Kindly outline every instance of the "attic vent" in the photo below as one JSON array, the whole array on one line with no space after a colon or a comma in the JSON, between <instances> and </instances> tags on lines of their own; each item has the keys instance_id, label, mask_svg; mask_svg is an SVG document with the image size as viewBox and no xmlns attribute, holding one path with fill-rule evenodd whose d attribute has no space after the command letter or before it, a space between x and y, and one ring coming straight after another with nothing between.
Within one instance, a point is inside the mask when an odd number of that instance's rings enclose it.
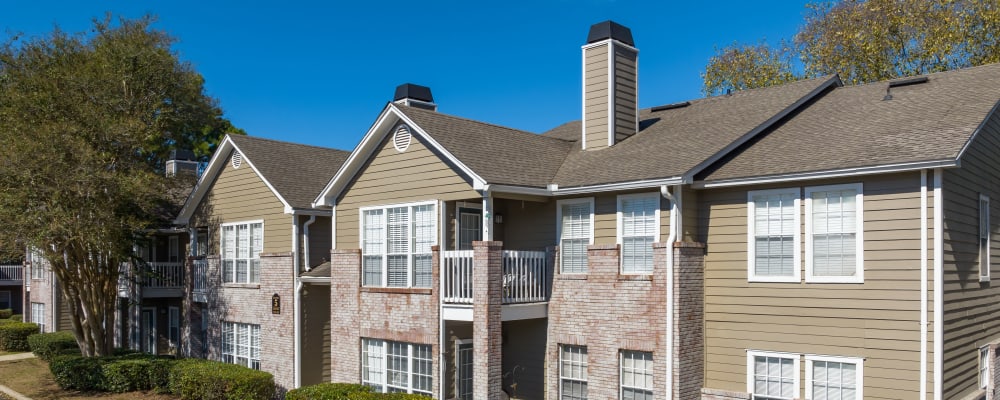
<instances>
[{"instance_id":1,"label":"attic vent","mask_svg":"<svg viewBox=\"0 0 1000 400\"><path fill-rule=\"evenodd\" d=\"M406 151L411 141L411 134L409 128L405 125L400 125L396 130L394 134L393 141L394 146L397 151L402 152Z\"/></svg>"},{"instance_id":2,"label":"attic vent","mask_svg":"<svg viewBox=\"0 0 1000 400\"><path fill-rule=\"evenodd\" d=\"M241 153L237 151L235 152L234 152L231 158L231 164L234 169L238 169L242 164L243 158Z\"/></svg>"},{"instance_id":3,"label":"attic vent","mask_svg":"<svg viewBox=\"0 0 1000 400\"><path fill-rule=\"evenodd\" d=\"M651 108L651 111L654 112L662 111L680 108L685 107L690 105L691 102L685 101L683 102L675 103L654 107Z\"/></svg>"},{"instance_id":4,"label":"attic vent","mask_svg":"<svg viewBox=\"0 0 1000 400\"><path fill-rule=\"evenodd\" d=\"M919 77L904 79L899 80L889 81L889 88L895 87L906 86L916 84L925 83L929 81L928 77L924 76L923 77Z\"/></svg>"}]
</instances>

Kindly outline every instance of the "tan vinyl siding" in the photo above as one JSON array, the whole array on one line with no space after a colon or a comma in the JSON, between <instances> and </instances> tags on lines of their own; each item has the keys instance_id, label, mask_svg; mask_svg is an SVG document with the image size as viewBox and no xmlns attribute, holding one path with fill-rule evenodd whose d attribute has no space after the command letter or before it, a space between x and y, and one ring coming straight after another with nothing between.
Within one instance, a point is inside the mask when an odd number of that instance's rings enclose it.
<instances>
[{"instance_id":1,"label":"tan vinyl siding","mask_svg":"<svg viewBox=\"0 0 1000 400\"><path fill-rule=\"evenodd\" d=\"M553 199L546 202L538 202L503 199L496 199L494 203L494 212L503 214L503 223L496 226L498 234L502 232L502 237L497 239L504 241L504 249L523 250L543 250L547 247L557 245L558 241L556 237L556 203Z\"/></svg>"},{"instance_id":2,"label":"tan vinyl siding","mask_svg":"<svg viewBox=\"0 0 1000 400\"><path fill-rule=\"evenodd\" d=\"M604 193L589 197L594 198L594 244L616 244L618 239L617 203L619 195L643 193L656 194L660 200L660 234L657 241L665 241L669 235L669 225L670 205L668 201L658 194L658 189L654 190L636 191L614 193ZM567 199L586 198L588 197L565 197L559 199ZM555 215L552 220L555 221Z\"/></svg>"},{"instance_id":3,"label":"tan vinyl siding","mask_svg":"<svg viewBox=\"0 0 1000 400\"><path fill-rule=\"evenodd\" d=\"M544 399L544 387L547 329L547 319L531 319L525 320L504 322L502 327L504 340L502 351L502 363L503 389L515 398L532 399Z\"/></svg>"},{"instance_id":4,"label":"tan vinyl siding","mask_svg":"<svg viewBox=\"0 0 1000 400\"><path fill-rule=\"evenodd\" d=\"M302 355L301 359L302 365L301 382L303 386L329 382L331 367L331 354L330 331L331 318L330 313L330 286L324 285L306 284L305 289L305 294L302 299L303 309L302 322L303 326Z\"/></svg>"},{"instance_id":5,"label":"tan vinyl siding","mask_svg":"<svg viewBox=\"0 0 1000 400\"><path fill-rule=\"evenodd\" d=\"M615 46L614 66L615 70L615 124L616 142L624 139L636 133L637 125L637 53L629 49L619 46Z\"/></svg>"},{"instance_id":6,"label":"tan vinyl siding","mask_svg":"<svg viewBox=\"0 0 1000 400\"><path fill-rule=\"evenodd\" d=\"M747 188L704 190L697 197L701 206L697 230L707 243L705 263L705 387L744 392L747 387L747 349L864 358L865 399L887 399L914 398L919 387L920 253L920 173L868 176L852 180L815 181L754 188L748 190L796 187L816 186L830 184L862 182L864 193L864 284L805 283L805 259L800 266L803 279L797 283L752 283L747 281ZM801 205L803 253L804 246L805 200ZM802 393L805 385L805 361L801 365ZM693 200L685 194L684 202Z\"/></svg>"},{"instance_id":7,"label":"tan vinyl siding","mask_svg":"<svg viewBox=\"0 0 1000 400\"><path fill-rule=\"evenodd\" d=\"M945 170L943 177L944 257L944 398L958 398L978 389L978 369L977 349L989 341L1000 338L1000 304L997 300L1000 295L1000 268L996 265L1000 255L998 218L1000 214L1000 136L1000 114L994 114L977 136L961 159L961 168ZM978 257L979 193L990 195L991 239L991 282L980 283Z\"/></svg>"},{"instance_id":8,"label":"tan vinyl siding","mask_svg":"<svg viewBox=\"0 0 1000 400\"><path fill-rule=\"evenodd\" d=\"M609 105L609 53L609 45L603 45L585 50L584 57L584 80L585 84L584 93L585 142L587 150L605 148L608 144L609 123L608 119Z\"/></svg>"},{"instance_id":9,"label":"tan vinyl siding","mask_svg":"<svg viewBox=\"0 0 1000 400\"><path fill-rule=\"evenodd\" d=\"M212 239L209 254L219 254L220 224L247 221L264 220L264 236L263 253L292 252L291 231L292 216L284 213L284 204L254 171L245 159L239 169L234 169L229 162L230 156L218 160L226 163L196 210L191 222L190 226L208 226Z\"/></svg>"},{"instance_id":10,"label":"tan vinyl siding","mask_svg":"<svg viewBox=\"0 0 1000 400\"><path fill-rule=\"evenodd\" d=\"M298 216L299 226L299 233L302 237L300 241L300 253L302 258L300 261L304 267L314 267L330 259L330 253L332 242L332 233L330 216L317 216L312 224L308 226L309 256L309 265L305 265L306 225L310 218L310 216Z\"/></svg>"},{"instance_id":11,"label":"tan vinyl siding","mask_svg":"<svg viewBox=\"0 0 1000 400\"><path fill-rule=\"evenodd\" d=\"M336 223L337 247L343 249L359 248L359 207L386 205L434 200L452 201L481 199L481 195L472 188L471 184L428 148L417 135L413 135L409 148L400 154L394 147L388 135L381 148L358 174L346 189L337 204Z\"/></svg>"}]
</instances>

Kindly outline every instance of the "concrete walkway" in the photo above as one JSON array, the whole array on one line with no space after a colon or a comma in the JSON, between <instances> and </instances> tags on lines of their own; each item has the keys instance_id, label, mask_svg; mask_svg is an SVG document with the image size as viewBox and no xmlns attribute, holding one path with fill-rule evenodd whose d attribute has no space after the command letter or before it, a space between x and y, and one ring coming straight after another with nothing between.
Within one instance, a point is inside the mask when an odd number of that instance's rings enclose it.
<instances>
[{"instance_id":1,"label":"concrete walkway","mask_svg":"<svg viewBox=\"0 0 1000 400\"><path fill-rule=\"evenodd\" d=\"M0 384L0 393L1 393L16 400L33 400L15 391L4 385ZM0 356L0 362L19 360L33 358L35 357L33 353L29 352L25 352L27 353L22 353Z\"/></svg>"}]
</instances>

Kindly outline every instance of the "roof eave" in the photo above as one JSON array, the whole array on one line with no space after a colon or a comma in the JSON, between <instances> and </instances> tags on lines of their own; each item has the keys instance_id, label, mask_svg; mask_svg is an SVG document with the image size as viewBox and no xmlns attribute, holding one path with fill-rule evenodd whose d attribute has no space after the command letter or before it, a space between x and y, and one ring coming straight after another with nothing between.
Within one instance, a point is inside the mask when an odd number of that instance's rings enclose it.
<instances>
[{"instance_id":1,"label":"roof eave","mask_svg":"<svg viewBox=\"0 0 1000 400\"><path fill-rule=\"evenodd\" d=\"M805 172L728 179L700 181L692 183L692 187L699 189L753 185L809 180L847 177L915 171L926 169L960 167L960 162L956 159L944 159L915 162L891 164Z\"/></svg>"}]
</instances>

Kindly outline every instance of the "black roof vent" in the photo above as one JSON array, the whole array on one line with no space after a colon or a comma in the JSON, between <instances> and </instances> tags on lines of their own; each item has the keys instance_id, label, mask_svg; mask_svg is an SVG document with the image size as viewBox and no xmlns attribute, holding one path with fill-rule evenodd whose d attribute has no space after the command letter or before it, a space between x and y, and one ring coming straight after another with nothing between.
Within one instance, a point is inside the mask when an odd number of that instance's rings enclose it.
<instances>
[{"instance_id":1,"label":"black roof vent","mask_svg":"<svg viewBox=\"0 0 1000 400\"><path fill-rule=\"evenodd\" d=\"M624 26L610 20L592 25L588 34L587 43L593 43L608 39L614 39L634 47L634 41L630 29Z\"/></svg>"},{"instance_id":2,"label":"black roof vent","mask_svg":"<svg viewBox=\"0 0 1000 400\"><path fill-rule=\"evenodd\" d=\"M404 99L410 99L417 100L429 103L433 103L433 98L429 87L408 83L397 86L395 92L394 101L398 101Z\"/></svg>"},{"instance_id":3,"label":"black roof vent","mask_svg":"<svg viewBox=\"0 0 1000 400\"><path fill-rule=\"evenodd\" d=\"M169 160L186 161L195 161L196 159L195 155L192 151L188 150L174 149L176 150L171 150L169 156Z\"/></svg>"},{"instance_id":4,"label":"black roof vent","mask_svg":"<svg viewBox=\"0 0 1000 400\"><path fill-rule=\"evenodd\" d=\"M690 105L690 101L686 101L680 102L660 106L652 107L651 112L665 111L668 110L686 107Z\"/></svg>"},{"instance_id":5,"label":"black roof vent","mask_svg":"<svg viewBox=\"0 0 1000 400\"><path fill-rule=\"evenodd\" d=\"M889 87L891 88L911 85L924 83L928 82L929 78L925 76L917 77L897 80L889 81Z\"/></svg>"}]
</instances>

